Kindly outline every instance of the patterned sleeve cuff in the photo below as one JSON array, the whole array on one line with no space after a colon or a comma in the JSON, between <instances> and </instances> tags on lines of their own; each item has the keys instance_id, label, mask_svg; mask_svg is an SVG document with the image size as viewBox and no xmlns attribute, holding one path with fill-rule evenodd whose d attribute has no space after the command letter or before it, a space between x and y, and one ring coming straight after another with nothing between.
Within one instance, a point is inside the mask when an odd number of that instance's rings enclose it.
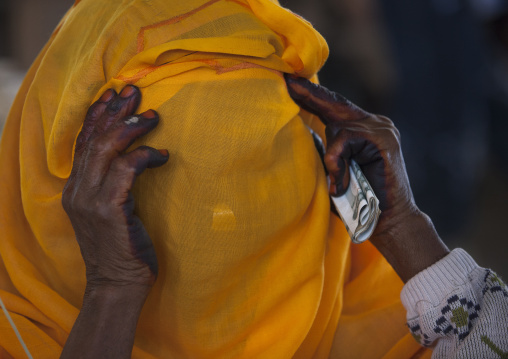
<instances>
[{"instance_id":1,"label":"patterned sleeve cuff","mask_svg":"<svg viewBox=\"0 0 508 359\"><path fill-rule=\"evenodd\" d=\"M407 318L413 318L419 315L417 311L417 304L422 301L437 306L449 295L465 285L469 285L470 280L469 275L476 269L480 268L468 253L462 249L459 248L454 250L445 257L428 268L419 273L407 282L401 293L401 300L407 311Z\"/></svg>"}]
</instances>

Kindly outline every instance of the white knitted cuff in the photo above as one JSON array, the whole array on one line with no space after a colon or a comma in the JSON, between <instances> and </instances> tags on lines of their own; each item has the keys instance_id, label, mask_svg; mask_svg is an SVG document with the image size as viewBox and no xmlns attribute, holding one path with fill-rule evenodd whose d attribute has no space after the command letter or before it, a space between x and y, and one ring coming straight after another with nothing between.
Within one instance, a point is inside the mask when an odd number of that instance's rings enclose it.
<instances>
[{"instance_id":1,"label":"white knitted cuff","mask_svg":"<svg viewBox=\"0 0 508 359\"><path fill-rule=\"evenodd\" d=\"M422 271L408 281L403 288L401 294L401 301L407 311L407 318L410 319L418 316L417 305L420 302L427 302L433 306L437 306L453 292L455 292L470 281L469 274L475 269L480 268L468 253L462 249L458 248L428 268Z\"/></svg>"}]
</instances>

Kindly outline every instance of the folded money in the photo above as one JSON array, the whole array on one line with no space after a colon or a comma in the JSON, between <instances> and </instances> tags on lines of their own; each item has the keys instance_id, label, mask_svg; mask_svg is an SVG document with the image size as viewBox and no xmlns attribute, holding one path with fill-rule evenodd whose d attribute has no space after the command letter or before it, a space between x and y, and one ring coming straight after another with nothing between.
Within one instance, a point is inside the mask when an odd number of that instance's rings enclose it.
<instances>
[{"instance_id":1,"label":"folded money","mask_svg":"<svg viewBox=\"0 0 508 359\"><path fill-rule=\"evenodd\" d=\"M354 160L351 160L350 168L350 181L349 186L345 194L337 197L331 196L333 202L341 219L345 225L348 232L351 238L354 243L361 243L370 238L376 227L381 212L379 208L379 201L359 166Z\"/></svg>"}]
</instances>

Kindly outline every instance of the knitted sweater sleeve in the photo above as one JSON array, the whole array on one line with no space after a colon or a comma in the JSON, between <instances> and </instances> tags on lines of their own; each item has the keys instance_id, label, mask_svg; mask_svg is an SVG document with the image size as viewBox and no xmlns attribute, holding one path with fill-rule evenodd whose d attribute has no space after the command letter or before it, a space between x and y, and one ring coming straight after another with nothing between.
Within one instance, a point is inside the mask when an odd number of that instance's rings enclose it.
<instances>
[{"instance_id":1,"label":"knitted sweater sleeve","mask_svg":"<svg viewBox=\"0 0 508 359\"><path fill-rule=\"evenodd\" d=\"M407 311L407 324L411 333L422 346L433 347L432 359L451 358L508 358L508 288L493 271L479 267L473 259L462 249L455 249L443 259L418 274L406 283L401 293L401 299Z\"/></svg>"}]
</instances>

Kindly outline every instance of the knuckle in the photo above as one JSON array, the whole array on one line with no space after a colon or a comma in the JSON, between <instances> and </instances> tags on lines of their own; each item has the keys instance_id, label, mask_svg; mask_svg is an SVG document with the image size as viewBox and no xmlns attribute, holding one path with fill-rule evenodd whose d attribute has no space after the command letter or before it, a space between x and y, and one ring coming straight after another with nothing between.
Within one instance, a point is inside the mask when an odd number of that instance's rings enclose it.
<instances>
[{"instance_id":1,"label":"knuckle","mask_svg":"<svg viewBox=\"0 0 508 359\"><path fill-rule=\"evenodd\" d=\"M395 127L393 127L394 134L396 138L397 138L400 143L401 140L401 135L399 130Z\"/></svg>"},{"instance_id":2,"label":"knuckle","mask_svg":"<svg viewBox=\"0 0 508 359\"><path fill-rule=\"evenodd\" d=\"M390 133L393 140L395 142L399 145L401 140L400 133L395 127L390 127L392 128L389 128Z\"/></svg>"},{"instance_id":3,"label":"knuckle","mask_svg":"<svg viewBox=\"0 0 508 359\"><path fill-rule=\"evenodd\" d=\"M339 129L337 133L335 135L332 141L330 141L328 147L327 151L336 153L340 152L343 146L354 137L358 130L355 125L353 128L343 128Z\"/></svg>"},{"instance_id":4,"label":"knuckle","mask_svg":"<svg viewBox=\"0 0 508 359\"><path fill-rule=\"evenodd\" d=\"M373 115L373 117L376 121L378 123L382 126L391 127L395 127L393 123L388 117L381 115Z\"/></svg>"},{"instance_id":5,"label":"knuckle","mask_svg":"<svg viewBox=\"0 0 508 359\"><path fill-rule=\"evenodd\" d=\"M108 139L104 136L101 135L94 137L88 144L89 151L93 154L100 154L110 152L110 151L112 147L111 142L107 140Z\"/></svg>"},{"instance_id":6,"label":"knuckle","mask_svg":"<svg viewBox=\"0 0 508 359\"><path fill-rule=\"evenodd\" d=\"M401 140L399 131L394 127L390 127L385 129L385 135L382 136L387 139L386 140L389 147L398 150L401 148Z\"/></svg>"},{"instance_id":7,"label":"knuckle","mask_svg":"<svg viewBox=\"0 0 508 359\"><path fill-rule=\"evenodd\" d=\"M138 148L138 155L140 158L141 159L147 160L155 154L156 154L157 151L153 148L148 146L143 145L139 147Z\"/></svg>"},{"instance_id":8,"label":"knuckle","mask_svg":"<svg viewBox=\"0 0 508 359\"><path fill-rule=\"evenodd\" d=\"M379 115L377 116L376 116L384 127L386 127L391 130L391 131L396 138L400 140L400 133L399 131L392 121L388 118L384 116Z\"/></svg>"},{"instance_id":9,"label":"knuckle","mask_svg":"<svg viewBox=\"0 0 508 359\"><path fill-rule=\"evenodd\" d=\"M330 172L333 172L338 170L339 169L338 164L338 158L335 154L329 153L327 153L324 157L324 161L325 165Z\"/></svg>"},{"instance_id":10,"label":"knuckle","mask_svg":"<svg viewBox=\"0 0 508 359\"><path fill-rule=\"evenodd\" d=\"M127 160L125 156L122 156L117 158L113 161L111 165L111 169L115 175L119 176L122 175L130 175L134 173L134 169L132 165L131 167L130 161Z\"/></svg>"},{"instance_id":11,"label":"knuckle","mask_svg":"<svg viewBox=\"0 0 508 359\"><path fill-rule=\"evenodd\" d=\"M89 107L89 108L86 115L86 119L94 119L99 117L103 114L106 107L107 106L103 103L97 102L93 104Z\"/></svg>"}]
</instances>

